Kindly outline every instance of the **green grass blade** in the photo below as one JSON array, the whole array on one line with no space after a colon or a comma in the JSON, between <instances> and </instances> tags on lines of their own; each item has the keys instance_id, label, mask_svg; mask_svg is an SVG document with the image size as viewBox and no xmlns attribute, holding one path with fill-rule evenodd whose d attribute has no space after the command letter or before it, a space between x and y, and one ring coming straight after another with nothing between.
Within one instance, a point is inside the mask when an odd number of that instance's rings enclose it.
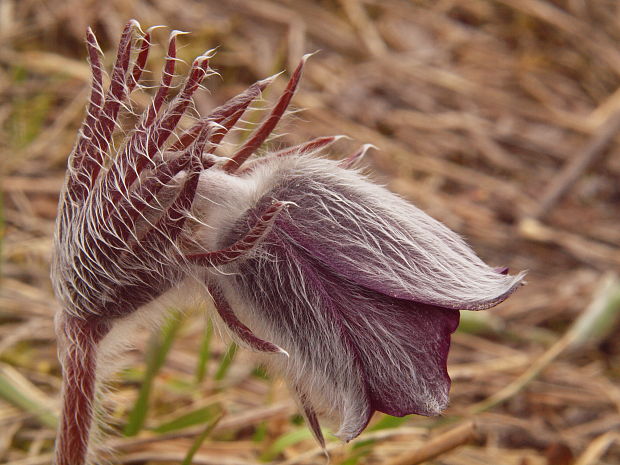
<instances>
[{"instance_id":1,"label":"green grass blade","mask_svg":"<svg viewBox=\"0 0 620 465\"><path fill-rule=\"evenodd\" d=\"M26 378L10 365L4 364L0 364L0 398L4 399L11 404L25 411L34 415L42 424L54 429L57 427L58 421L57 415L52 409L54 402L50 399Z\"/></svg>"},{"instance_id":2,"label":"green grass blade","mask_svg":"<svg viewBox=\"0 0 620 465\"><path fill-rule=\"evenodd\" d=\"M383 415L374 425L368 428L368 431L377 431L385 429L391 429L399 427L405 423L410 420L411 416L398 417L387 415Z\"/></svg>"},{"instance_id":3,"label":"green grass blade","mask_svg":"<svg viewBox=\"0 0 620 465\"><path fill-rule=\"evenodd\" d=\"M305 440L313 440L314 437L311 431L307 428L302 428L282 435L276 439L270 447L261 455L260 460L264 462L269 462L274 460L286 449Z\"/></svg>"},{"instance_id":4,"label":"green grass blade","mask_svg":"<svg viewBox=\"0 0 620 465\"><path fill-rule=\"evenodd\" d=\"M217 381L222 381L225 377L228 372L236 354L238 348L237 344L233 342L228 347L226 352L223 357L217 370L213 378Z\"/></svg>"},{"instance_id":5,"label":"green grass blade","mask_svg":"<svg viewBox=\"0 0 620 465\"><path fill-rule=\"evenodd\" d=\"M177 311L166 322L160 332L153 335L149 344L146 357L146 368L138 396L132 410L129 415L128 420L123 432L127 436L134 436L142 429L147 416L150 396L155 377L163 365L177 333L183 320L182 313Z\"/></svg>"},{"instance_id":6,"label":"green grass blade","mask_svg":"<svg viewBox=\"0 0 620 465\"><path fill-rule=\"evenodd\" d=\"M213 334L213 324L211 320L209 320L206 327L200 346L199 351L198 363L196 373L196 382L201 383L205 378L207 374L207 368L208 362L210 358L210 354L211 342Z\"/></svg>"},{"instance_id":7,"label":"green grass blade","mask_svg":"<svg viewBox=\"0 0 620 465\"><path fill-rule=\"evenodd\" d=\"M252 436L252 441L256 443L261 443L266 440L268 433L267 422L263 421L256 426L254 434Z\"/></svg>"},{"instance_id":8,"label":"green grass blade","mask_svg":"<svg viewBox=\"0 0 620 465\"><path fill-rule=\"evenodd\" d=\"M593 347L610 337L615 329L620 318L620 279L614 272L609 272L603 275L595 291L591 303L579 317L571 328L571 334L572 338L569 349L574 351L582 349L585 347Z\"/></svg>"},{"instance_id":9,"label":"green grass blade","mask_svg":"<svg viewBox=\"0 0 620 465\"><path fill-rule=\"evenodd\" d=\"M219 404L214 404L200 408L179 416L172 420L164 423L152 429L155 432L162 434L182 429L200 424L204 424L213 419L222 410Z\"/></svg>"},{"instance_id":10,"label":"green grass blade","mask_svg":"<svg viewBox=\"0 0 620 465\"><path fill-rule=\"evenodd\" d=\"M221 412L206 426L204 431L199 435L197 436L188 452L183 461L181 465L191 465L194 456L206 438L209 437L219 422L223 417L225 413Z\"/></svg>"},{"instance_id":11,"label":"green grass blade","mask_svg":"<svg viewBox=\"0 0 620 465\"><path fill-rule=\"evenodd\" d=\"M462 333L473 334L491 334L501 332L503 329L501 320L489 313L477 312L461 312L461 316L458 329L456 330Z\"/></svg>"}]
</instances>

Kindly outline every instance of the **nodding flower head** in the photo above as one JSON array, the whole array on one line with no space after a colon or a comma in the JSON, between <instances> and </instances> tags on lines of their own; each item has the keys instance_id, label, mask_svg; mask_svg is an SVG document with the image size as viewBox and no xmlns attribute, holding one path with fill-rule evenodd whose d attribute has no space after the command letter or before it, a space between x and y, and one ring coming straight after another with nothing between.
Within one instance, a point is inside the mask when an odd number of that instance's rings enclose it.
<instances>
[{"instance_id":1,"label":"nodding flower head","mask_svg":"<svg viewBox=\"0 0 620 465\"><path fill-rule=\"evenodd\" d=\"M398 416L407 414L436 415L446 407L450 380L445 369L450 337L459 322L459 309L482 310L504 301L520 284L524 275L510 276L483 263L459 236L409 203L369 180L353 168L369 145L338 162L319 156L337 137L323 137L245 162L260 148L284 114L296 90L307 56L301 61L272 110L233 155L226 158L216 155L221 142L273 78L259 81L183 131L176 129L204 78L211 74L209 52L195 59L178 93L169 99L176 62L176 31L172 32L160 84L151 102L117 148L112 142L121 110L131 109L128 96L138 85L150 47L150 31L142 32L137 21L129 21L122 34L109 88L104 91L100 52L94 35L89 29L86 42L93 76L90 102L72 154L59 207L52 272L54 286L63 309L56 319L64 382L62 420L57 442L56 465L82 465L89 461L97 389L112 350L123 345L113 334L132 323L132 316L165 293L189 280L202 283L200 298L213 300L217 320L241 344L262 355L263 360L286 378L315 436L323 444L318 417L328 418L339 425L338 436L348 441L361 433L375 410Z\"/></svg>"}]
</instances>

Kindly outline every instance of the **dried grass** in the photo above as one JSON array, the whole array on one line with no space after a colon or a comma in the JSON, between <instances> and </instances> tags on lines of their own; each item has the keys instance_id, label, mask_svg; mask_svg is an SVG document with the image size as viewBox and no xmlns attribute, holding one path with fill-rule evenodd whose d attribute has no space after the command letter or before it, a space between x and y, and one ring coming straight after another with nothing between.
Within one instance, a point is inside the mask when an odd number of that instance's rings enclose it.
<instances>
[{"instance_id":1,"label":"dried grass","mask_svg":"<svg viewBox=\"0 0 620 465\"><path fill-rule=\"evenodd\" d=\"M51 233L65 164L82 112L89 81L82 36L87 25L93 25L105 50L111 49L126 19L136 16L144 25L163 24L193 33L182 51L186 59L218 44L220 48L214 63L224 79L211 81L213 92L199 97L197 106L212 107L256 79L293 66L303 53L321 50L310 62L295 104L305 110L290 122L282 139L293 144L336 132L381 148L366 157L372 175L464 235L488 262L529 270L529 285L500 307L465 321L468 330L455 334L449 369L453 375L452 406L440 420L414 417L399 425L375 419L384 429L370 430L351 444L329 443L333 464L413 464L425 459L437 464L587 465L620 463L620 355L618 306L620 254L620 49L620 3L608 0L447 0L231 1L151 0L70 1L4 0L0 4L0 132L2 284L0 290L0 373L18 375L22 388L18 402L0 389L0 462L16 465L49 464L54 433L47 413L32 409L48 407L59 391L59 377L51 319L57 308L48 279ZM196 464L254 464L283 437L290 441L276 452L275 464L317 464L324 460L312 440L287 436L301 428L292 416L296 410L279 382L256 376L250 356L240 351L223 381L212 380L227 346L214 338L205 382L194 381L205 323L199 312L192 312L155 382L145 431L135 437L115 439L119 463L180 463L204 425L160 433L151 431L171 419L215 403L227 413L193 459ZM123 375L109 396L116 409L113 414L121 426L137 396L136 384L145 370L143 352L131 352L132 368ZM596 317L587 324L572 324L588 310ZM345 155L357 146L345 140L336 147Z\"/></svg>"}]
</instances>

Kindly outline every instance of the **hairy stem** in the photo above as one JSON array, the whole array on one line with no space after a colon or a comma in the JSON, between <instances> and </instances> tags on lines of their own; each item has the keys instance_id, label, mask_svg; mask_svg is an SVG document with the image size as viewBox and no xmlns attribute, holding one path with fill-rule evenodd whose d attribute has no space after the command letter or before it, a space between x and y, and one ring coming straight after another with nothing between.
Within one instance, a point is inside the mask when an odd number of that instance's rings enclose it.
<instances>
[{"instance_id":1,"label":"hairy stem","mask_svg":"<svg viewBox=\"0 0 620 465\"><path fill-rule=\"evenodd\" d=\"M61 358L63 362L63 378L61 423L57 438L56 447L55 465L85 465L87 461L90 434L93 423L96 388L96 368L97 348L98 344L108 331L108 326L97 320L84 320L68 317L59 327L60 331L59 338L62 343L61 348Z\"/></svg>"}]
</instances>

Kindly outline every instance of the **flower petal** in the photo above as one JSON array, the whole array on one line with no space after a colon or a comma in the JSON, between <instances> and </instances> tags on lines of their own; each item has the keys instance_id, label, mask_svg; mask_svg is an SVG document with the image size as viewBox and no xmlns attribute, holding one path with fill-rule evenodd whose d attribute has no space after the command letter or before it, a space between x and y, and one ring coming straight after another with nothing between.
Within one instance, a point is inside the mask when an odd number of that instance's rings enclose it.
<instances>
[{"instance_id":1,"label":"flower petal","mask_svg":"<svg viewBox=\"0 0 620 465\"><path fill-rule=\"evenodd\" d=\"M269 360L274 366L286 376L304 401L304 408L340 421L338 436L347 441L359 435L366 426L375 409L396 416L409 414L436 415L446 407L450 382L446 369L446 365L451 333L458 327L459 311L397 299L360 286L337 275L302 249L288 241L288 237L280 231L274 231L261 247L263 251L238 264L234 275L217 276L239 317L260 337L284 348L291 356L286 360Z\"/></svg>"},{"instance_id":2,"label":"flower petal","mask_svg":"<svg viewBox=\"0 0 620 465\"><path fill-rule=\"evenodd\" d=\"M485 264L458 235L419 209L382 187L372 183L356 172L343 169L330 160L297 157L283 161L273 160L274 165L280 163L279 182L265 197L265 202L272 198L295 203L299 208L289 210L290 219L277 220L292 242L303 248L337 274L362 286L393 297L447 308L477 310L489 308L503 301L519 287L524 275L508 276Z\"/></svg>"},{"instance_id":3,"label":"flower petal","mask_svg":"<svg viewBox=\"0 0 620 465\"><path fill-rule=\"evenodd\" d=\"M459 236L418 209L381 187L372 184L357 172L346 170L329 160L294 155L287 157L268 157L253 169L239 174L240 181L246 177L255 179L251 208L227 228L222 228L215 247L226 248L244 236L267 206L276 200L294 205L277 218L271 230L255 248L241 259L226 265L217 273L210 271L210 279L216 280L237 316L261 340L270 341L288 352L291 358L271 357L268 361L286 377L296 391L313 430L317 434L316 416L326 416L340 422L338 436L347 441L359 435L366 426L375 410L398 416L409 414L436 415L447 406L450 381L446 367L451 334L458 326L460 309L484 309L502 301L519 286L523 275L507 276L483 263Z\"/></svg>"}]
</instances>

